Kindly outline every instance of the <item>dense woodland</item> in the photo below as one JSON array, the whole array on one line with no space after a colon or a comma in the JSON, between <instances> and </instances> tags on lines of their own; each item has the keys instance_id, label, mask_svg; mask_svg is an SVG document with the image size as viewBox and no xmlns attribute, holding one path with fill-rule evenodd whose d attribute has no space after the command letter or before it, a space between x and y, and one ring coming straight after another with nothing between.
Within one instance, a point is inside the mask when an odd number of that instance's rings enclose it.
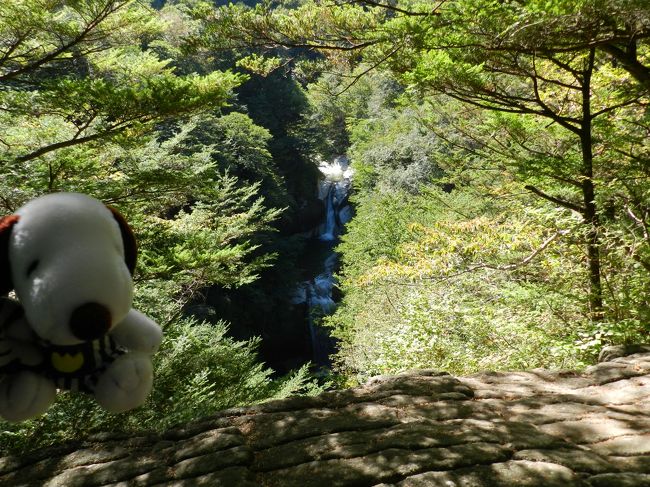
<instances>
[{"instance_id":1,"label":"dense woodland","mask_svg":"<svg viewBox=\"0 0 650 487\"><path fill-rule=\"evenodd\" d=\"M11 0L0 2L0 212L7 215L36 195L57 191L82 191L118 208L134 227L140 246L135 305L162 325L166 336L156 360L155 388L146 406L118 417L104 413L83 395L63 394L44 417L16 425L1 424L0 450L13 451L85 436L96 431L165 428L229 407L356 384L373 375L426 367L464 374L484 369L577 368L593 363L603 345L646 342L650 324L650 7L647 0L298 0L229 3L203 0ZM354 215L338 248L340 303L335 313L319 320L338 341L331 372L315 374L303 360L274 361L275 349L300 345L276 337L292 336L289 295L301 277L297 261L316 222L318 163L347 153L354 171Z\"/></svg>"}]
</instances>

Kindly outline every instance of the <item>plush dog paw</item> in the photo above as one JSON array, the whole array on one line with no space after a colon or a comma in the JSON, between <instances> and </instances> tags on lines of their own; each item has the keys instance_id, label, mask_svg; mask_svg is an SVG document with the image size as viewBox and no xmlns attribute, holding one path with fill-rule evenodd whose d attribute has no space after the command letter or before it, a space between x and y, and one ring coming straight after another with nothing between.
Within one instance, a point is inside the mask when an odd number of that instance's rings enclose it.
<instances>
[{"instance_id":1,"label":"plush dog paw","mask_svg":"<svg viewBox=\"0 0 650 487\"><path fill-rule=\"evenodd\" d=\"M158 349L162 340L162 331L159 325L142 313L132 308L123 321L117 324L110 334L116 342L125 348L131 351L147 353L152 356Z\"/></svg>"},{"instance_id":2,"label":"plush dog paw","mask_svg":"<svg viewBox=\"0 0 650 487\"><path fill-rule=\"evenodd\" d=\"M150 357L145 354L133 353L128 353L117 358L100 377L94 391L97 402L106 410L113 413L123 412L138 407L144 402L152 387L153 379L153 369Z\"/></svg>"},{"instance_id":3,"label":"plush dog paw","mask_svg":"<svg viewBox=\"0 0 650 487\"><path fill-rule=\"evenodd\" d=\"M36 417L44 413L55 399L56 389L53 382L30 371L24 371L14 375L3 378L0 382L0 416L6 420L12 422L17 422Z\"/></svg>"}]
</instances>

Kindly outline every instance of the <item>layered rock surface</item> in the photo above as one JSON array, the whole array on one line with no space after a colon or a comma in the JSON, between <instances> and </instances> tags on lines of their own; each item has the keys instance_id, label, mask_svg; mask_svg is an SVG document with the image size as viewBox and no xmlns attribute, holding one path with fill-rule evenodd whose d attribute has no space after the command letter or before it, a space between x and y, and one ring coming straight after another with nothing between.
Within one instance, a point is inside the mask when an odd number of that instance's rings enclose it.
<instances>
[{"instance_id":1,"label":"layered rock surface","mask_svg":"<svg viewBox=\"0 0 650 487\"><path fill-rule=\"evenodd\" d=\"M429 486L454 487L509 487L513 486L650 487L650 350L624 357L609 354L606 361L582 372L537 370L525 372L489 373L457 378L436 371L420 370L395 376L377 377L360 388L325 393L313 398L296 397L252 407L223 411L211 418L163 434L124 438L107 433L81 445L69 445L35 452L25 456L0 459L0 485L90 486L109 485L197 485L235 487Z\"/></svg>"}]
</instances>

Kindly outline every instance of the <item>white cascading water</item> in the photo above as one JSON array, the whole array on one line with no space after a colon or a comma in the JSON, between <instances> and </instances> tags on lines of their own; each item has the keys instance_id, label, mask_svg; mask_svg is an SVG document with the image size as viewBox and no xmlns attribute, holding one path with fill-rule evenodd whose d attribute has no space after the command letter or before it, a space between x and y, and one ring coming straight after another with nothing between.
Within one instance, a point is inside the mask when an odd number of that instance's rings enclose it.
<instances>
[{"instance_id":1,"label":"white cascading water","mask_svg":"<svg viewBox=\"0 0 650 487\"><path fill-rule=\"evenodd\" d=\"M330 355L334 350L334 343L327 331L315 324L313 319L314 315L322 316L333 313L337 305L332 297L333 290L336 283L334 275L338 261L338 256L332 248L327 254L322 265L322 271L312 279L303 283L297 291L292 300L294 304L306 303L309 314L308 320L313 352L313 362L318 366L327 367L331 365ZM325 204L326 213L323 223L319 226L317 238L322 242L329 242L333 247L342 231L345 224L352 219L352 210L348 202L348 197L351 185L352 171L345 156L339 156L329 163L320 164L319 168L324 177L319 184L319 197Z\"/></svg>"},{"instance_id":2,"label":"white cascading water","mask_svg":"<svg viewBox=\"0 0 650 487\"><path fill-rule=\"evenodd\" d=\"M339 156L330 163L320 164L319 169L324 176L319 185L319 198L326 203L326 217L325 221L321 226L318 239L326 241L334 241L340 233L344 224L350 220L352 215L351 209L347 203L347 198L349 194L351 183L352 171L349 167L347 158L344 156Z\"/></svg>"}]
</instances>

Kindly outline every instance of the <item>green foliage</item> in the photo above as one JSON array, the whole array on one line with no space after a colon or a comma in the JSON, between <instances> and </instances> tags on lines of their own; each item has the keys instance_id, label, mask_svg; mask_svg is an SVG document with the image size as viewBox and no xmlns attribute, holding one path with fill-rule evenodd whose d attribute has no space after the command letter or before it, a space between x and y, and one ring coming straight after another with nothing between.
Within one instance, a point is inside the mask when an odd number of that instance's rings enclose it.
<instances>
[{"instance_id":1,"label":"green foliage","mask_svg":"<svg viewBox=\"0 0 650 487\"><path fill-rule=\"evenodd\" d=\"M400 0L388 2L273 1L247 7L241 3L215 8L214 2L187 0L156 2L157 12L134 1L23 1L0 5L0 163L0 206L10 212L28 199L48 191L80 190L116 205L133 222L143 247L135 304L165 327L163 350L156 358L157 386L145 407L124 416L106 415L81 396L63 396L44 418L3 429L6 448L24 449L109 428L125 432L182 423L221 408L317 390L303 369L279 381L254 358L258 339L236 342L226 336L225 315L243 336L259 322L266 338L286 326L280 298L298 272L292 261L300 239L278 237L296 230L297 210L315 195L316 160L348 151L355 171L355 215L340 246L343 301L335 314L323 320L340 342L335 362L343 383L361 382L371 375L426 366L463 374L483 369L582 366L593 361L603 344L647 341L650 312L650 216L649 163L650 9L642 0L537 0L525 2ZM222 316L207 307L210 325L188 318L184 312L211 286L239 310ZM249 69L250 76L228 70Z\"/></svg>"},{"instance_id":2,"label":"green foliage","mask_svg":"<svg viewBox=\"0 0 650 487\"><path fill-rule=\"evenodd\" d=\"M3 55L0 64L0 80L5 81L37 77L47 69L57 69L56 62L79 60L90 54L108 50L113 46L127 46L136 42L144 35L155 35L160 32L162 26L143 4L129 0L79 0L69 1L47 0L23 0L3 3L0 7L0 35L3 39Z\"/></svg>"},{"instance_id":3,"label":"green foliage","mask_svg":"<svg viewBox=\"0 0 650 487\"><path fill-rule=\"evenodd\" d=\"M449 2L403 1L379 4L333 6L312 0L295 9L243 9L232 15L221 34L234 27L231 39L245 43L314 49L329 61L329 73L309 88L317 109L312 116L326 127L323 151L349 141L355 175L357 214L342 245L344 303L330 323L341 340L340 364L348 373L361 375L412 366L405 357L425 357L415 365L441 364L461 372L481 366L517 366L579 364L589 361L603 344L644 339L649 310L644 298L649 286L647 193L648 73L648 5L639 1L610 2L606 8L601 0L520 2L464 1ZM400 348L399 339L412 344L414 336L434 336L445 321L452 324L451 340L439 349L430 343L422 348ZM396 103L378 89L377 77L399 80L405 93ZM435 196L437 189L425 186L436 178L455 194ZM514 329L513 352L493 337L507 336ZM461 226L437 222L447 214ZM442 317L438 323L426 310L435 308ZM375 357L384 350L391 358ZM374 94L380 103L368 102Z\"/></svg>"},{"instance_id":4,"label":"green foliage","mask_svg":"<svg viewBox=\"0 0 650 487\"><path fill-rule=\"evenodd\" d=\"M189 212L182 210L172 219L146 217L140 221L134 219L143 248L141 255L142 268L140 272L140 279L156 278L173 280L184 288L195 289L212 284L219 284L226 287L243 285L251 282L257 277L256 272L268 264L271 256L265 255L251 259L246 258L257 248L250 240L252 236L268 228L267 225L279 212L267 210L263 205L263 200L257 197L255 188L235 188L236 180L232 178L225 178L215 182L214 200L194 204Z\"/></svg>"},{"instance_id":5,"label":"green foliage","mask_svg":"<svg viewBox=\"0 0 650 487\"><path fill-rule=\"evenodd\" d=\"M362 66L349 75L336 76L328 74L309 87L309 95L314 107L311 120L317 123L325 139L320 149L326 154L335 154L341 147L349 146L348 154L355 166L355 187L363 189L373 188L380 191L403 190L417 194L421 185L444 176L436 160L442 149L438 137L424 125L420 111L415 107L402 105L403 87L390 75L379 73L368 74L352 85L348 79L366 68Z\"/></svg>"},{"instance_id":6,"label":"green foliage","mask_svg":"<svg viewBox=\"0 0 650 487\"><path fill-rule=\"evenodd\" d=\"M350 157L354 160L363 161L362 164L371 168L376 180L376 189L386 191L397 189L403 189L411 193L418 193L421 185L444 176L435 160L441 149L436 137L418 121L416 110L406 109L402 111L393 110L382 117L361 121L352 128Z\"/></svg>"},{"instance_id":7,"label":"green foliage","mask_svg":"<svg viewBox=\"0 0 650 487\"><path fill-rule=\"evenodd\" d=\"M140 244L135 306L164 326L164 342L154 361L156 381L153 392L145 405L124 415L111 415L102 411L90 398L77 394L61 394L54 405L43 417L17 425L2 424L3 453L20 451L71 439L82 439L95 432L111 430L129 433L150 429L161 429L196 419L224 408L245 405L297 393L315 393L321 389L311 382L306 366L282 379L271 378L273 371L260 363L257 354L259 339L238 342L226 336L227 325L221 321L209 324L183 317L186 304L208 285L237 286L254 281L258 272L272 262L272 255L251 256L256 247L251 241L278 215L278 211L265 209L255 187L241 186L234 177L218 175L212 163L196 155L184 156L168 152L178 149L178 138L172 138L129 153L135 168L126 162L122 168L128 172L110 176L121 184L103 186L104 181L95 181L98 190L106 189L133 226ZM83 189L83 182L74 177L61 181L62 189ZM160 217L175 209L177 204L188 205L186 210L177 211L173 217ZM137 181L147 182L146 191L139 195ZM154 158L139 159L146 153Z\"/></svg>"},{"instance_id":8,"label":"green foliage","mask_svg":"<svg viewBox=\"0 0 650 487\"><path fill-rule=\"evenodd\" d=\"M390 110L394 108L396 99L403 90L392 77L372 72L365 76L358 77L367 66L361 66L352 71L348 69L342 68L334 72L325 71L316 81L308 85L308 96L313 108L309 115L308 121L315 124L323 138L319 147L322 154L328 156L334 156L340 154L341 148L350 146L350 132L356 121L386 117L390 115Z\"/></svg>"},{"instance_id":9,"label":"green foliage","mask_svg":"<svg viewBox=\"0 0 650 487\"><path fill-rule=\"evenodd\" d=\"M210 158L214 161L218 170L225 172L251 184L258 183L263 193L272 205L276 207L287 206L290 202L284 180L278 173L277 163L273 158L269 149L272 137L268 130L255 124L249 116L237 112L233 112L223 116L205 115L195 120L192 128L188 131L183 152L188 153L209 151Z\"/></svg>"},{"instance_id":10,"label":"green foliage","mask_svg":"<svg viewBox=\"0 0 650 487\"><path fill-rule=\"evenodd\" d=\"M203 36L196 41L212 48L228 48L257 47L272 45L283 45L299 47L311 47L328 46L334 44L343 52L347 49L354 49L354 46L365 45L364 33L368 30L373 30L378 27L377 21L363 6L352 3L341 4L334 7L330 4L316 0L303 1L297 7L294 0L262 3L250 9L243 5L234 3L221 8L210 18ZM322 37L323 25L336 33Z\"/></svg>"},{"instance_id":11,"label":"green foliage","mask_svg":"<svg viewBox=\"0 0 650 487\"><path fill-rule=\"evenodd\" d=\"M273 227L290 198L270 152L271 134L242 113L220 113L244 76L210 69L203 74L178 75L176 65L184 65L179 32L191 32L195 25L183 25L191 16L169 17L174 9L157 13L137 2L112 0L55 2L25 1L0 5L0 77L1 129L0 204L3 214L11 212L33 197L52 191L84 192L118 208L134 228L140 249L134 306L156 320L164 328L164 342L154 361L156 379L153 392L144 407L118 416L103 412L90 397L63 393L44 416L15 425L0 424L0 454L24 451L66 440L81 440L98 431L115 431L127 434L182 424L225 408L246 405L298 393L311 394L323 389L312 381L306 366L278 379L259 359L260 338L238 341L228 337L228 325L208 307L207 321L189 317L188 307L197 303L209 287L234 288L249 286L276 263L272 244L276 232Z\"/></svg>"},{"instance_id":12,"label":"green foliage","mask_svg":"<svg viewBox=\"0 0 650 487\"><path fill-rule=\"evenodd\" d=\"M246 105L245 109L254 123L267 129L272 136L267 146L275 165L275 176L281 178L292 201L287 202L291 210L295 210L299 205L299 201L313 199L316 189L316 184L319 173L317 167L312 140L303 124L303 116L310 111L309 101L304 90L291 76L290 72L283 70L277 70L265 77L253 76L237 90L238 100ZM286 201L282 206L288 205Z\"/></svg>"},{"instance_id":13,"label":"green foliage","mask_svg":"<svg viewBox=\"0 0 650 487\"><path fill-rule=\"evenodd\" d=\"M435 188L419 195L395 194L373 195L359 201L356 218L350 223L339 249L343 256L342 287L345 295L342 305L328 321L341 344L337 359L339 370L353 381L362 381L373 374L394 373L408 369L434 367L457 373L469 373L485 369L549 367L579 367L591 358L576 347L578 329L589 321L572 297L579 288L583 272L575 263L570 241L556 239L528 265L521 263L545 243L550 227L568 228L573 224L560 212L552 216L524 205L513 215L514 200L507 206L494 204L488 212L478 197L457 191L449 195ZM386 231L377 231L383 221L389 229L398 229L391 240L386 240Z\"/></svg>"},{"instance_id":14,"label":"green foliage","mask_svg":"<svg viewBox=\"0 0 650 487\"><path fill-rule=\"evenodd\" d=\"M164 25L158 16L138 2L118 0L84 2L11 2L0 10L0 31L4 46L0 50L0 80L3 84L0 100L3 109L0 118L3 149L0 158L4 163L25 162L63 148L110 139L138 137L156 122L194 112L223 106L233 89L245 79L242 75L217 71L201 76L195 75L177 76L169 65L169 60L161 59L151 51L144 51L137 47L159 36ZM30 14L21 14L22 8L33 9Z\"/></svg>"},{"instance_id":15,"label":"green foliage","mask_svg":"<svg viewBox=\"0 0 650 487\"><path fill-rule=\"evenodd\" d=\"M278 57L272 58L260 56L252 54L237 61L237 66L241 67L261 76L266 76L280 67L282 63L282 59Z\"/></svg>"},{"instance_id":16,"label":"green foliage","mask_svg":"<svg viewBox=\"0 0 650 487\"><path fill-rule=\"evenodd\" d=\"M353 277L371 267L377 260L394 258L400 244L410 239L409 222L402 217L409 211L422 212L422 208L416 210L410 202L408 196L402 192L372 193L362 198L356 198L357 213L353 221L348 225L346 234L342 236L343 243L340 247L346 276ZM364 229L357 232L355 228Z\"/></svg>"}]
</instances>

